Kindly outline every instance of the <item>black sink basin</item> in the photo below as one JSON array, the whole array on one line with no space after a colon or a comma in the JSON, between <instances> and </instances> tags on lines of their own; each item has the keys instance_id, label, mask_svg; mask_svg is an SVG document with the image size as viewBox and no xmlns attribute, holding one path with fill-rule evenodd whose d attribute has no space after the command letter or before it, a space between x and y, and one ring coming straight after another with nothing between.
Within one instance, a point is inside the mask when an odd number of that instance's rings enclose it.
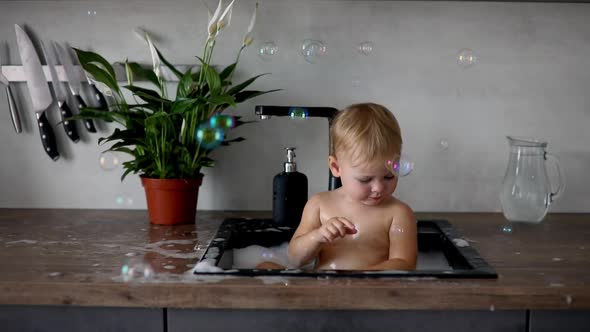
<instances>
[{"instance_id":1,"label":"black sink basin","mask_svg":"<svg viewBox=\"0 0 590 332\"><path fill-rule=\"evenodd\" d=\"M289 227L277 227L271 219L224 219L216 235L207 248L198 266L205 266L210 268L196 268L193 274L202 275L216 274L248 276L293 276L316 277L326 276L335 277L355 277L368 278L391 277L426 277L449 278L497 278L497 274L467 241L460 236L447 220L418 220L418 261L416 270L408 271L387 270L382 271L336 270L290 269L278 270L257 269L252 266L246 266L242 263L235 266L234 254L254 245L269 248L276 248L281 245L286 249L286 244L291 238L296 229Z\"/></svg>"}]
</instances>

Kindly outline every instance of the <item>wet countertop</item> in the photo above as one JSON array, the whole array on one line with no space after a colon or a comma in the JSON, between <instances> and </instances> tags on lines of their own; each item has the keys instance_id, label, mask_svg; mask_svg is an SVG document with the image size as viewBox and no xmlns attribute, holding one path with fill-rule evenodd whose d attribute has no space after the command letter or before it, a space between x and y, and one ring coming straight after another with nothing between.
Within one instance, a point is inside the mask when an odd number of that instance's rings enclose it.
<instances>
[{"instance_id":1,"label":"wet countertop","mask_svg":"<svg viewBox=\"0 0 590 332\"><path fill-rule=\"evenodd\" d=\"M182 308L351 309L465 309L493 310L516 309L590 309L590 214L551 214L540 224L512 224L512 232L503 231L506 220L499 213L417 213L418 219L447 219L463 237L498 273L499 279L386 278L382 279L277 277L194 276L189 273L201 256L225 217L270 218L270 211L198 211L196 224L176 226L153 226L148 223L147 211L141 210L0 209L0 304L103 306ZM147 262L153 272L147 281L123 280L120 268L139 261Z\"/></svg>"}]
</instances>

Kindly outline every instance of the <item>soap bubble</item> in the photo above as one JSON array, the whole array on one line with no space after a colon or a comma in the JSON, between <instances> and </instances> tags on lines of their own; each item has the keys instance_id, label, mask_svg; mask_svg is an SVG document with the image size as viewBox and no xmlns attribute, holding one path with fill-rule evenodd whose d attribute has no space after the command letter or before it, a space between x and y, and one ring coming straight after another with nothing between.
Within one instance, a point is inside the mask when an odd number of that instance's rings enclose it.
<instances>
[{"instance_id":1,"label":"soap bubble","mask_svg":"<svg viewBox=\"0 0 590 332\"><path fill-rule=\"evenodd\" d=\"M307 109L300 107L291 107L289 111L289 115L291 118L292 119L304 119L308 117L308 113Z\"/></svg>"},{"instance_id":2,"label":"soap bubble","mask_svg":"<svg viewBox=\"0 0 590 332\"><path fill-rule=\"evenodd\" d=\"M315 64L325 55L327 50L326 45L322 42L317 40L305 39L302 44L302 54L305 60L309 63Z\"/></svg>"},{"instance_id":3,"label":"soap bubble","mask_svg":"<svg viewBox=\"0 0 590 332\"><path fill-rule=\"evenodd\" d=\"M107 171L111 171L118 167L120 163L120 162L118 158L114 153L110 151L107 151L100 154L99 159L99 165L103 170Z\"/></svg>"},{"instance_id":4,"label":"soap bubble","mask_svg":"<svg viewBox=\"0 0 590 332\"><path fill-rule=\"evenodd\" d=\"M278 46L273 42L271 41L263 43L258 50L258 54L263 60L268 61L272 60L272 59L278 52Z\"/></svg>"},{"instance_id":5,"label":"soap bubble","mask_svg":"<svg viewBox=\"0 0 590 332\"><path fill-rule=\"evenodd\" d=\"M390 171L395 175L399 177L406 176L414 169L414 163L405 155L400 156L396 156L393 158L386 161L386 168Z\"/></svg>"},{"instance_id":6,"label":"soap bubble","mask_svg":"<svg viewBox=\"0 0 590 332\"><path fill-rule=\"evenodd\" d=\"M444 139L441 139L439 143L439 147L441 151L445 151L448 150L449 146L449 144L448 140Z\"/></svg>"},{"instance_id":7,"label":"soap bubble","mask_svg":"<svg viewBox=\"0 0 590 332\"><path fill-rule=\"evenodd\" d=\"M502 227L502 231L505 233L509 234L512 233L513 230L512 225L508 224Z\"/></svg>"},{"instance_id":8,"label":"soap bubble","mask_svg":"<svg viewBox=\"0 0 590 332\"><path fill-rule=\"evenodd\" d=\"M477 58L472 49L464 48L459 51L457 55L457 61L460 67L467 68L472 66L476 64L477 60Z\"/></svg>"},{"instance_id":9,"label":"soap bubble","mask_svg":"<svg viewBox=\"0 0 590 332\"><path fill-rule=\"evenodd\" d=\"M129 259L122 265L121 270L121 276L124 282L144 282L148 281L152 279L154 275L154 271L151 265L139 260L135 259Z\"/></svg>"},{"instance_id":10,"label":"soap bubble","mask_svg":"<svg viewBox=\"0 0 590 332\"><path fill-rule=\"evenodd\" d=\"M120 195L116 197L116 201L117 205L122 206L126 205L129 206L133 205L133 204L134 201L132 197L128 197L121 195Z\"/></svg>"},{"instance_id":11,"label":"soap bubble","mask_svg":"<svg viewBox=\"0 0 590 332\"><path fill-rule=\"evenodd\" d=\"M208 149L213 149L219 146L223 141L225 137L224 131L220 128L215 128L208 125L200 125L195 132L195 136L196 140L200 143L203 148Z\"/></svg>"},{"instance_id":12,"label":"soap bubble","mask_svg":"<svg viewBox=\"0 0 590 332\"><path fill-rule=\"evenodd\" d=\"M372 54L374 48L374 44L370 41L367 41L363 42L358 45L358 51L363 55L367 56Z\"/></svg>"},{"instance_id":13,"label":"soap bubble","mask_svg":"<svg viewBox=\"0 0 590 332\"><path fill-rule=\"evenodd\" d=\"M229 129L235 127L235 121L234 117L227 115L219 114L210 118L209 123L212 128Z\"/></svg>"}]
</instances>

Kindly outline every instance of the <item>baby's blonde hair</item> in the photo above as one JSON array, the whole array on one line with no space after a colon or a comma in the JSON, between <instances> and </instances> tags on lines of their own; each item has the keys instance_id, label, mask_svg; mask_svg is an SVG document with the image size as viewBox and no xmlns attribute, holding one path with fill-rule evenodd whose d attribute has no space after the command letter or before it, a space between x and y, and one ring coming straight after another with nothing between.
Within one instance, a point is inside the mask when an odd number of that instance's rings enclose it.
<instances>
[{"instance_id":1,"label":"baby's blonde hair","mask_svg":"<svg viewBox=\"0 0 590 332\"><path fill-rule=\"evenodd\" d=\"M381 161L390 159L401 154L402 142L401 130L398 122L390 110L381 105L373 103L362 103L351 105L339 112L334 118L330 127L330 137L331 143L330 154L338 158L345 156L349 158L356 163L363 163L375 160Z\"/></svg>"}]
</instances>

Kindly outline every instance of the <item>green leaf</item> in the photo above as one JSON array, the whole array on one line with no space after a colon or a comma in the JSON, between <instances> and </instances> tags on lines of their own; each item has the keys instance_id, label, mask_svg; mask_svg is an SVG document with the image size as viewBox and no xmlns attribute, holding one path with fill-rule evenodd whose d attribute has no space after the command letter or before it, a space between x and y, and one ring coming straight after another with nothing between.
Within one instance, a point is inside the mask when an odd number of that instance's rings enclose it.
<instances>
[{"instance_id":1,"label":"green leaf","mask_svg":"<svg viewBox=\"0 0 590 332\"><path fill-rule=\"evenodd\" d=\"M85 64L89 64L93 62L99 63L109 74L112 78L116 78L115 72L113 68L108 61L98 54L93 52L85 51L75 48L73 48L76 53L81 64L87 71Z\"/></svg>"},{"instance_id":2,"label":"green leaf","mask_svg":"<svg viewBox=\"0 0 590 332\"><path fill-rule=\"evenodd\" d=\"M235 97L230 95L219 95L208 98L207 99L207 103L214 106L224 105L225 104L229 105L234 106L236 105L235 101Z\"/></svg>"},{"instance_id":3,"label":"green leaf","mask_svg":"<svg viewBox=\"0 0 590 332\"><path fill-rule=\"evenodd\" d=\"M223 81L231 75L234 71L237 65L237 62L227 66L219 75L221 80Z\"/></svg>"},{"instance_id":4,"label":"green leaf","mask_svg":"<svg viewBox=\"0 0 590 332\"><path fill-rule=\"evenodd\" d=\"M183 75L181 72L168 61L166 60L162 54L158 49L158 48L154 46L161 61L176 75L178 79L181 79Z\"/></svg>"},{"instance_id":5,"label":"green leaf","mask_svg":"<svg viewBox=\"0 0 590 332\"><path fill-rule=\"evenodd\" d=\"M196 99L180 99L175 101L172 105L170 113L175 114L183 114L188 111L193 110L198 102L198 100Z\"/></svg>"},{"instance_id":6,"label":"green leaf","mask_svg":"<svg viewBox=\"0 0 590 332\"><path fill-rule=\"evenodd\" d=\"M84 70L91 74L95 80L100 82L104 84L112 90L117 92L120 91L118 84L114 76L111 76L108 71L105 70L91 63L82 64Z\"/></svg>"},{"instance_id":7,"label":"green leaf","mask_svg":"<svg viewBox=\"0 0 590 332\"><path fill-rule=\"evenodd\" d=\"M252 83L258 78L265 75L268 75L268 73L264 73L266 74L261 74L253 77L239 84L234 86L226 92L229 94L233 95L239 92L248 86Z\"/></svg>"},{"instance_id":8,"label":"green leaf","mask_svg":"<svg viewBox=\"0 0 590 332\"><path fill-rule=\"evenodd\" d=\"M221 90L221 80L219 75L215 70L214 68L206 64L203 64L203 66L202 70L204 70L206 80L210 90L211 95L215 96L219 94Z\"/></svg>"},{"instance_id":9,"label":"green leaf","mask_svg":"<svg viewBox=\"0 0 590 332\"><path fill-rule=\"evenodd\" d=\"M179 81L177 89L177 98L180 97L187 97L194 88L194 82L192 76L191 69L188 69Z\"/></svg>"},{"instance_id":10,"label":"green leaf","mask_svg":"<svg viewBox=\"0 0 590 332\"><path fill-rule=\"evenodd\" d=\"M87 107L83 107L85 108L81 108L79 114L74 115L70 117L64 119L63 121L77 120L92 119L99 119L107 122L111 122L115 121L115 115L110 112L106 112L102 109Z\"/></svg>"},{"instance_id":11,"label":"green leaf","mask_svg":"<svg viewBox=\"0 0 590 332\"><path fill-rule=\"evenodd\" d=\"M133 74L135 78L135 80L146 80L152 83L158 87L160 87L160 83L155 73L150 69L143 68L142 66L135 62L129 62L127 63Z\"/></svg>"},{"instance_id":12,"label":"green leaf","mask_svg":"<svg viewBox=\"0 0 590 332\"><path fill-rule=\"evenodd\" d=\"M148 89L140 87L134 86L127 86L129 85L123 87L131 91L135 95L141 98L149 104L156 103L170 103L170 101L165 99L162 99L159 94L155 91Z\"/></svg>"}]
</instances>

